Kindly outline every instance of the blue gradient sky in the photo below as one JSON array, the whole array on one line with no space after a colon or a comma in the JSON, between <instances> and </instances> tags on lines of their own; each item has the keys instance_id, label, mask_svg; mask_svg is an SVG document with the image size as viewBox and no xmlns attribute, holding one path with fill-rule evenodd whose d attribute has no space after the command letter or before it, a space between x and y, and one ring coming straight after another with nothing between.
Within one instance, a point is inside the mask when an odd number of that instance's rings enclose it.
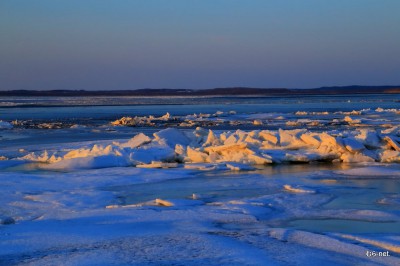
<instances>
[{"instance_id":1,"label":"blue gradient sky","mask_svg":"<svg viewBox=\"0 0 400 266\"><path fill-rule=\"evenodd\" d=\"M88 90L154 88L205 88L235 86L270 87L316 87L328 85L383 85L400 84L400 0L337 0L333 1L317 0L240 0L63 0L0 0L0 90L23 89L84 89Z\"/></svg>"}]
</instances>

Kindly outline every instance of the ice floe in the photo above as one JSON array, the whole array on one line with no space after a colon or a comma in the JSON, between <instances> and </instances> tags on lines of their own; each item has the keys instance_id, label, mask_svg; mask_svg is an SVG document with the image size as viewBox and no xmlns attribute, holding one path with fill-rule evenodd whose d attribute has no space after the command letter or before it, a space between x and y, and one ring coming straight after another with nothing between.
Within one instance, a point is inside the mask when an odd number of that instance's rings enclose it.
<instances>
[{"instance_id":1,"label":"ice floe","mask_svg":"<svg viewBox=\"0 0 400 266\"><path fill-rule=\"evenodd\" d=\"M353 176L372 177L384 177L389 176L400 177L400 169L384 167L370 166L369 167L355 168L343 171L336 171L337 174Z\"/></svg>"},{"instance_id":2,"label":"ice floe","mask_svg":"<svg viewBox=\"0 0 400 266\"><path fill-rule=\"evenodd\" d=\"M11 123L4 121L0 120L0 129L8 129L13 128L13 125Z\"/></svg>"},{"instance_id":3,"label":"ice floe","mask_svg":"<svg viewBox=\"0 0 400 266\"><path fill-rule=\"evenodd\" d=\"M289 191L287 192L298 193L315 193L315 191L314 190L298 187L294 187L290 185L287 184L283 186L284 190Z\"/></svg>"},{"instance_id":4,"label":"ice floe","mask_svg":"<svg viewBox=\"0 0 400 266\"><path fill-rule=\"evenodd\" d=\"M104 145L100 142L91 146L86 146L76 149L69 149L65 148L54 152L47 151L31 153L12 160L47 163L41 167L52 169L74 168L97 168L119 166L159 167L177 167L176 163L195 163L226 164L227 169L236 170L245 169L244 165L263 165L275 163L304 163L318 161L353 163L367 162L400 162L400 139L398 133L386 133L364 129L344 131L311 132L306 129L280 130L227 131L223 132L219 131L207 130L199 127L192 131L169 128L156 132L151 136L140 133L129 140Z\"/></svg>"}]
</instances>

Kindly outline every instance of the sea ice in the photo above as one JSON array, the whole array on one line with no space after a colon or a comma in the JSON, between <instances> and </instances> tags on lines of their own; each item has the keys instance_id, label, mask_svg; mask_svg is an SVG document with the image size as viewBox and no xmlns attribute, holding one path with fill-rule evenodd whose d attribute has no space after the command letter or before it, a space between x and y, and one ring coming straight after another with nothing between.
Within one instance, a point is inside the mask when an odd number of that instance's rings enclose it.
<instances>
[{"instance_id":1,"label":"sea ice","mask_svg":"<svg viewBox=\"0 0 400 266\"><path fill-rule=\"evenodd\" d=\"M4 121L0 120L0 129L9 129L13 128L13 125L11 123Z\"/></svg>"},{"instance_id":2,"label":"sea ice","mask_svg":"<svg viewBox=\"0 0 400 266\"><path fill-rule=\"evenodd\" d=\"M163 167L161 163L236 163L250 165L262 165L274 163L295 162L334 161L349 163L371 162L398 162L400 158L399 152L400 148L399 139L397 135L373 131L369 129L360 129L349 131L310 132L305 129L298 129L288 130L280 129L276 131L266 130L258 130L248 131L238 130L234 132L219 132L211 130L206 130L198 127L194 131L182 130L171 128L164 129L153 134L153 138L140 133L129 140L105 144L101 142L75 149L61 149L53 152L47 151L31 153L19 158L12 159L11 161L20 160L31 162L38 162L50 164L44 167L49 169L78 168L93 168L144 165L140 167ZM232 166L228 169L236 170L236 166ZM153 160L158 164L152 164Z\"/></svg>"},{"instance_id":3,"label":"sea ice","mask_svg":"<svg viewBox=\"0 0 400 266\"><path fill-rule=\"evenodd\" d=\"M306 189L307 188L294 187L290 185L286 184L285 186L284 184L284 190L295 193L315 193L315 191L314 190Z\"/></svg>"}]
</instances>

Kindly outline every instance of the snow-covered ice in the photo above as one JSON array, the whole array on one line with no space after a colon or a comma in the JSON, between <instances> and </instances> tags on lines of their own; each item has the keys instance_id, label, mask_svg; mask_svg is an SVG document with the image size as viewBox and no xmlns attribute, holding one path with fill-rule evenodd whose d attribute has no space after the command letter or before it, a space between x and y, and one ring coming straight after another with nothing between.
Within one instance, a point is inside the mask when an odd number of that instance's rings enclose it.
<instances>
[{"instance_id":1,"label":"snow-covered ice","mask_svg":"<svg viewBox=\"0 0 400 266\"><path fill-rule=\"evenodd\" d=\"M287 166L275 170L271 167L228 175L230 167L205 172L198 166L190 169L147 169L131 167L119 167L54 173L41 171L22 174L18 171L1 171L0 176L2 182L0 203L2 207L1 225L0 258L6 264L28 264L32 265L59 264L65 265L164 264L209 265L285 265L289 264L308 265L310 255L315 261L329 265L353 265L359 263L367 265L397 265L400 261L400 240L395 232L400 220L399 213L390 209L373 210L374 202L359 209L343 205L341 209L326 207L336 199L338 189L348 189L347 181L340 179L327 185L321 181L324 176L353 175L371 170L378 171L380 166L351 168L340 170L328 170L308 168L301 170L302 165ZM342 231L333 227L326 227L324 233L290 226L291 221L305 220L342 221L340 226L346 226L346 220L371 224L370 234L348 233L351 228ZM367 250L389 250L391 256L387 258L369 258L364 255ZM382 233L373 229L375 224L384 224L393 231ZM399 170L398 166L382 166L388 175ZM377 181L398 184L398 179L383 179L379 176L374 176ZM357 187L365 193L369 189L361 182ZM245 166L232 164L236 167Z\"/></svg>"},{"instance_id":2,"label":"snow-covered ice","mask_svg":"<svg viewBox=\"0 0 400 266\"><path fill-rule=\"evenodd\" d=\"M118 167L122 166L155 167L175 167L175 163L192 163L229 164L229 168L233 170L241 168L234 167L232 163L251 165L261 165L297 162L315 162L319 161L348 163L377 162L387 163L400 161L400 135L391 133L387 134L380 131L353 130L338 133L334 131L322 132L310 132L305 129L284 130L280 129L276 131L268 130L260 130L246 131L240 130L223 132L203 129L198 127L194 130L182 130L174 128L167 128L154 133L152 137L140 132L129 140L121 142L115 141L111 143L104 144L100 141L89 146L85 145L76 149L70 149L62 147L55 151L50 152L46 150L31 153L21 157L10 158L11 161L23 161L27 163L42 163L37 167L47 169L66 169Z\"/></svg>"},{"instance_id":3,"label":"snow-covered ice","mask_svg":"<svg viewBox=\"0 0 400 266\"><path fill-rule=\"evenodd\" d=\"M0 165L0 265L311 265L400 265L400 202L399 198L400 178L400 130L399 109L387 107L338 111L309 111L244 113L224 110L175 115L171 112L165 112L161 115L126 115L116 120L101 121L95 125L71 122L23 120L1 121ZM390 257L366 257L366 251L389 251ZM46 141L58 134L71 137L62 142ZM43 136L30 140L30 135ZM99 132L100 137L90 139Z\"/></svg>"}]
</instances>

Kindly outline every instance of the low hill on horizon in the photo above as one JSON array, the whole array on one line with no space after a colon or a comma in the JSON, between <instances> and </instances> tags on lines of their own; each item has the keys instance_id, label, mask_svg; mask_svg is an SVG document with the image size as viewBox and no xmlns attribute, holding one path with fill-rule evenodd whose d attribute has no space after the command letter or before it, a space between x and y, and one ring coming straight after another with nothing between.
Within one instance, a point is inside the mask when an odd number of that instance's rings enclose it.
<instances>
[{"instance_id":1,"label":"low hill on horizon","mask_svg":"<svg viewBox=\"0 0 400 266\"><path fill-rule=\"evenodd\" d=\"M206 89L202 90L188 89L152 89L148 88L144 89L128 90L110 90L98 91L76 90L18 90L0 91L0 96L23 96L27 97L32 96L68 96L72 97L87 96L197 96L230 95L286 95L330 95L353 94L363 94L400 93L400 86L366 86L355 85L351 86L343 86L323 87L311 89L268 88L234 87Z\"/></svg>"}]
</instances>

